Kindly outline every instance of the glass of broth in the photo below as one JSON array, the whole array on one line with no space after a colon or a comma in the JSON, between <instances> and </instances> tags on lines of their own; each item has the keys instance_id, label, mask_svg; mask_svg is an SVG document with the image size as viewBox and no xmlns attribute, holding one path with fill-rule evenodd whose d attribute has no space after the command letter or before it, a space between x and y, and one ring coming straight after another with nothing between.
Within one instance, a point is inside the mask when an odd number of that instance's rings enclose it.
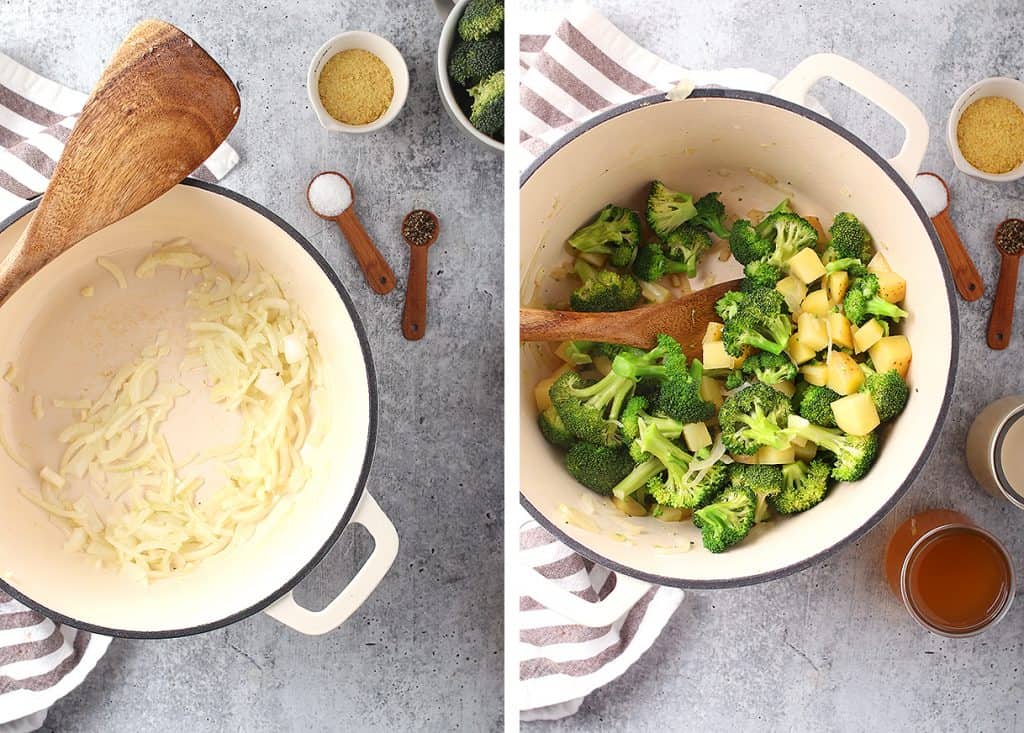
<instances>
[{"instance_id":1,"label":"glass of broth","mask_svg":"<svg viewBox=\"0 0 1024 733\"><path fill-rule=\"evenodd\" d=\"M922 512L909 518L899 526L888 543L885 556L885 573L890 588L916 620L929 631L953 638L972 636L997 623L1008 612L1014 596L1015 581L1012 562L1003 544L960 512L942 509Z\"/></svg>"}]
</instances>

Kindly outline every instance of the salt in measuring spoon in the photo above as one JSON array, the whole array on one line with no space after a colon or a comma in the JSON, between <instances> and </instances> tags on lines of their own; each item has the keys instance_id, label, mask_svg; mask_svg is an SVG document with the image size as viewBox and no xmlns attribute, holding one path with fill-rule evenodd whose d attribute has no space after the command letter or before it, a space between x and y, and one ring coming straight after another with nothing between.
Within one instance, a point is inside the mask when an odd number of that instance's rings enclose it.
<instances>
[{"instance_id":1,"label":"salt in measuring spoon","mask_svg":"<svg viewBox=\"0 0 1024 733\"><path fill-rule=\"evenodd\" d=\"M1001 222L996 230L994 240L1001 257L999 278L988 325L987 342L990 348L998 350L1004 349L1009 345L1014 314L1015 299L1017 287L1019 258L1024 250L1024 220L1012 218Z\"/></svg>"},{"instance_id":2,"label":"salt in measuring spoon","mask_svg":"<svg viewBox=\"0 0 1024 733\"><path fill-rule=\"evenodd\" d=\"M355 212L355 192L351 182L343 175L334 171L324 171L313 178L307 187L306 196L311 210L322 219L336 221L356 258L370 287L379 294L389 293L396 285L396 279L392 270L369 236ZM344 189L339 189L334 180L324 177L333 176L341 179L348 191L346 197Z\"/></svg>"},{"instance_id":3,"label":"salt in measuring spoon","mask_svg":"<svg viewBox=\"0 0 1024 733\"><path fill-rule=\"evenodd\" d=\"M973 261L962 242L949 216L950 191L947 184L939 175L929 172L922 172L915 178L912 187L924 206L938 234L951 269L955 285L962 298L967 301L979 300L984 291L984 283ZM943 193L941 202L937 200L938 188L935 183L939 184Z\"/></svg>"},{"instance_id":4,"label":"salt in measuring spoon","mask_svg":"<svg viewBox=\"0 0 1024 733\"><path fill-rule=\"evenodd\" d=\"M436 241L439 231L439 221L436 215L426 210L418 209L407 214L402 223L402 235L410 247L410 265L402 323L403 335L408 340L420 340L426 331L427 277L428 269L428 249Z\"/></svg>"}]
</instances>

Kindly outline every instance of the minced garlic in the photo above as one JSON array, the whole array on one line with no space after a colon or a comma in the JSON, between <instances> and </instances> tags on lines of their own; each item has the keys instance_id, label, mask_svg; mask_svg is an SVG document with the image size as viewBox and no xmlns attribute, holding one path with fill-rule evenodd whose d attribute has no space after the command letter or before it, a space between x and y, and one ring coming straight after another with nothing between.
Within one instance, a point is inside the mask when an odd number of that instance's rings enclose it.
<instances>
[{"instance_id":1,"label":"minced garlic","mask_svg":"<svg viewBox=\"0 0 1024 733\"><path fill-rule=\"evenodd\" d=\"M324 65L318 80L318 94L325 109L332 117L345 124L354 125L365 125L377 120L386 112L394 95L394 80L388 67L377 55L362 49L348 49L335 54Z\"/></svg>"},{"instance_id":2,"label":"minced garlic","mask_svg":"<svg viewBox=\"0 0 1024 733\"><path fill-rule=\"evenodd\" d=\"M965 159L976 168L990 174L1006 173L1018 167L1024 160L1024 112L1012 101L1003 97L992 96L978 99L964 109L957 126L957 144Z\"/></svg>"}]
</instances>

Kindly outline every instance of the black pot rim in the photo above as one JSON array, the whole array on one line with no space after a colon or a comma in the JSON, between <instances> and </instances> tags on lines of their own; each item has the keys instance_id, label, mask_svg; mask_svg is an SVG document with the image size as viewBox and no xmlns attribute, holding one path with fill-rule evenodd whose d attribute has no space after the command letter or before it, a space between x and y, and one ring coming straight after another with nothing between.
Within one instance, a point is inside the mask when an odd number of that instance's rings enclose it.
<instances>
[{"instance_id":1,"label":"black pot rim","mask_svg":"<svg viewBox=\"0 0 1024 733\"><path fill-rule=\"evenodd\" d=\"M899 188L925 227L942 269L951 320L951 357L947 377L947 386L936 422L920 455L906 477L887 502L858 528L815 555L773 571L735 578L706 580L668 577L645 572L604 556L569 536L520 492L520 503L540 525L579 554L616 572L654 584L689 589L717 589L747 586L781 578L815 565L866 534L887 514L906 493L922 469L937 441L949 407L958 365L959 343L959 326L957 305L951 273L937 234L925 211L910 187L883 157L855 135L833 121L807 108L773 96L757 92L714 88L698 88L688 98L718 98L751 101L782 109L819 124L846 140L870 158ZM530 165L520 178L520 188L533 176L546 161L569 143L594 128L620 115L642 108L669 101L663 93L635 100L609 110L580 125L549 148Z\"/></svg>"},{"instance_id":2,"label":"black pot rim","mask_svg":"<svg viewBox=\"0 0 1024 733\"><path fill-rule=\"evenodd\" d=\"M369 414L367 440L362 467L352 496L338 524L321 548L284 584L268 596L246 608L216 621L195 626L155 631L119 629L81 621L34 601L20 592L9 583L0 578L0 589L27 606L58 622L86 631L108 636L141 639L174 638L204 633L230 625L262 611L288 593L316 567L333 547L351 520L365 489L375 449L378 414L376 376L368 340L364 328L351 299L337 275L323 257L303 235L273 212L249 198L216 184L189 178L180 183L222 196L247 207L269 220L291 237L320 268L338 293L352 321L363 354L368 386ZM38 196L0 223L0 233L38 206Z\"/></svg>"}]
</instances>

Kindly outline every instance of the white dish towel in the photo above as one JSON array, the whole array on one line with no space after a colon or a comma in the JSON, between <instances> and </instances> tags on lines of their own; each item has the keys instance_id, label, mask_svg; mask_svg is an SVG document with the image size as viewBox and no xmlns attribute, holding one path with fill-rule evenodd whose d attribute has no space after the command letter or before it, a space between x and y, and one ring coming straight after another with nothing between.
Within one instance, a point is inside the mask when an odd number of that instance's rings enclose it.
<instances>
[{"instance_id":1,"label":"white dish towel","mask_svg":"<svg viewBox=\"0 0 1024 733\"><path fill-rule=\"evenodd\" d=\"M521 171L564 135L600 112L641 97L669 91L682 81L697 87L714 86L768 92L778 79L754 69L688 70L671 63L642 48L587 3L577 1L565 16L526 15L519 46L521 67L520 106L521 132L516 161ZM585 696L621 675L651 646L683 599L682 590L656 586L614 624L598 629L581 626L545 607L529 596L520 597L520 685L518 698L523 721L559 719L577 712ZM614 573L579 556L537 524L525 511L520 511L520 560L566 590L593 602L606 596L615 583Z\"/></svg>"}]
</instances>

